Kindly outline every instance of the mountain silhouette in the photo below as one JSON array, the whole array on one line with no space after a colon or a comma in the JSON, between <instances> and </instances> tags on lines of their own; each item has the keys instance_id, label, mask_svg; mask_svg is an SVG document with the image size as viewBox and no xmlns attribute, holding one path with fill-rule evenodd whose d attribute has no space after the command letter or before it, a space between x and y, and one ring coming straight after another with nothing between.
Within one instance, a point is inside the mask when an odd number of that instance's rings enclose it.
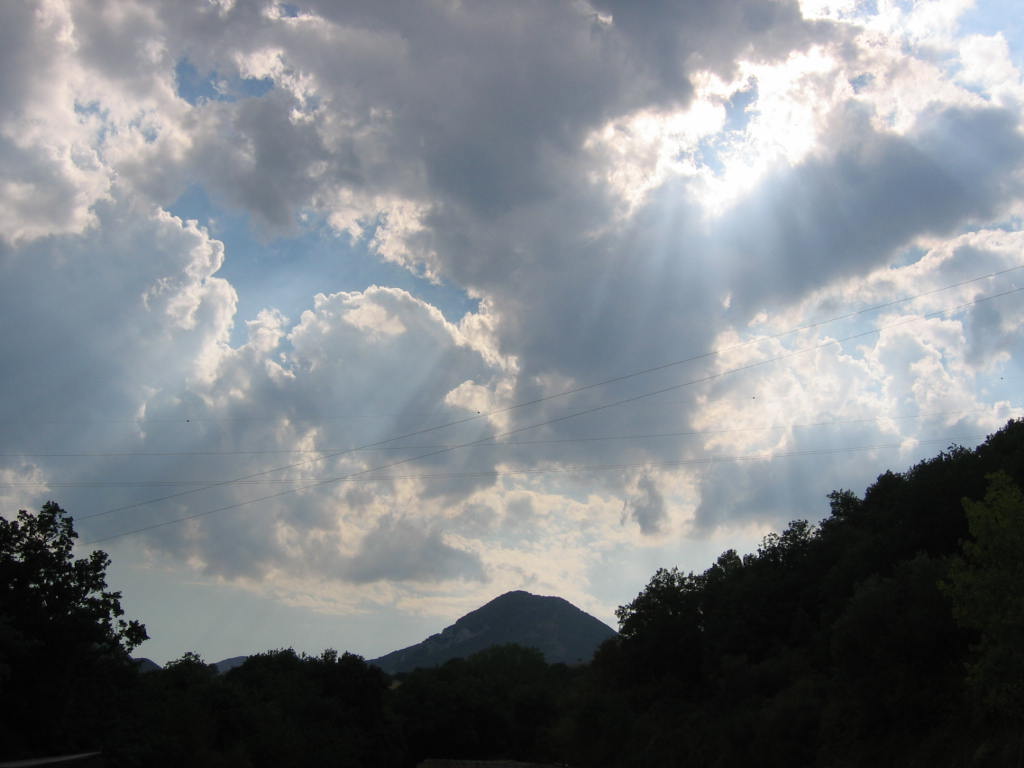
<instances>
[{"instance_id":1,"label":"mountain silhouette","mask_svg":"<svg viewBox=\"0 0 1024 768\"><path fill-rule=\"evenodd\" d=\"M229 658L208 665L214 667L218 674L223 674L243 664L249 656L238 656Z\"/></svg>"},{"instance_id":2,"label":"mountain silhouette","mask_svg":"<svg viewBox=\"0 0 1024 768\"><path fill-rule=\"evenodd\" d=\"M132 661L135 665L137 670L141 673L147 673L160 670L161 666L155 662L148 658L142 657L133 657Z\"/></svg>"},{"instance_id":3,"label":"mountain silhouette","mask_svg":"<svg viewBox=\"0 0 1024 768\"><path fill-rule=\"evenodd\" d=\"M492 646L511 643L540 650L548 663L588 663L600 644L617 633L609 627L560 597L535 595L524 591L514 591L502 595L460 618L455 623L418 644L389 653L369 662L392 674L411 671L419 667L434 667L454 658L466 657Z\"/></svg>"},{"instance_id":4,"label":"mountain silhouette","mask_svg":"<svg viewBox=\"0 0 1024 768\"><path fill-rule=\"evenodd\" d=\"M248 656L239 656L229 658L213 663L207 665L213 667L218 674L223 674L232 669L239 666L244 663ZM132 660L140 673L146 673L161 670L162 666L145 657L133 657Z\"/></svg>"}]
</instances>

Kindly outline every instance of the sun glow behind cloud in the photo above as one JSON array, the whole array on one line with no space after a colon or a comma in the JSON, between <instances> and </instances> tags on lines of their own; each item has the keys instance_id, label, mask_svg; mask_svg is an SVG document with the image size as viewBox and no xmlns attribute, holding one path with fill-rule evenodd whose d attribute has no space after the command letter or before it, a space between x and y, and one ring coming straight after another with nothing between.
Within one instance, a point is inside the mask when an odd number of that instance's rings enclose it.
<instances>
[{"instance_id":1,"label":"sun glow behind cloud","mask_svg":"<svg viewBox=\"0 0 1024 768\"><path fill-rule=\"evenodd\" d=\"M692 199L700 204L708 216L715 217L750 193L767 172L797 165L817 148L830 114L838 102L854 96L854 87L843 79L844 66L827 48L816 46L805 52L792 54L784 62L765 64L738 62L736 77L728 83L711 71L694 73L695 93L686 110L664 113L641 112L608 123L589 137L584 146L602 159L605 169L592 175L592 181L606 184L622 198L627 216L645 201L647 194L674 179L685 179Z\"/></svg>"},{"instance_id":2,"label":"sun glow behind cloud","mask_svg":"<svg viewBox=\"0 0 1024 768\"><path fill-rule=\"evenodd\" d=\"M849 31L861 41L863 54L843 59L837 46L814 46L776 63L737 62L737 76L727 82L710 70L693 73L694 97L685 110L663 113L645 111L611 121L590 136L584 146L603 160L603 170L593 172L592 181L609 185L623 199L625 216L642 204L648 193L675 179L686 179L689 195L713 218L750 193L768 172L797 165L818 148L837 107L844 102L863 104L877 130L904 134L938 98L947 103L978 106L984 103L981 92L998 104L1024 99L1020 73L1014 68L1003 36L956 38L958 19L974 3L918 3L909 11L897 3L882 3L873 15L859 3L801 3L805 17L854 22ZM939 52L938 62L906 57L907 45ZM738 110L729 103L746 94L752 95ZM955 63L940 67L942 57ZM950 67L956 74L954 80L947 77Z\"/></svg>"}]
</instances>

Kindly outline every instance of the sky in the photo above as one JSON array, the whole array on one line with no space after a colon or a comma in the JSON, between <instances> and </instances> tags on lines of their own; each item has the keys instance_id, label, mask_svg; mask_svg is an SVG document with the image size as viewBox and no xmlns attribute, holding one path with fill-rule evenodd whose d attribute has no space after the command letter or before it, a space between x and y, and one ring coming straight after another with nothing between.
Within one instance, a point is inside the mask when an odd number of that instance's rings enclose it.
<instances>
[{"instance_id":1,"label":"sky","mask_svg":"<svg viewBox=\"0 0 1024 768\"><path fill-rule=\"evenodd\" d=\"M101 547L112 558L108 582L152 637L135 652L162 663L194 650L209 661L286 646L315 654L328 647L374 657L417 642L506 590L559 595L615 627L614 608L634 598L660 566L702 571L726 548L748 553L792 519L821 520L833 489L862 490L887 469L901 471L953 444L972 446L1023 411L1024 230L1024 23L1010 0L745 0L505 2L325 0L288 4L251 0L45 0L0 4L0 351L0 499L5 517L54 499L74 516L80 555Z\"/></svg>"}]
</instances>

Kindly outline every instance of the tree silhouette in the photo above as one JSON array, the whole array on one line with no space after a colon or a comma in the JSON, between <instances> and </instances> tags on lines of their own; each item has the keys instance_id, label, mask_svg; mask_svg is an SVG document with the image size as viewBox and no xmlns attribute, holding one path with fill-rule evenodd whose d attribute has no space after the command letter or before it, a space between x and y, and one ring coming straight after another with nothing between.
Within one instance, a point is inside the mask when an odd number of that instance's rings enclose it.
<instances>
[{"instance_id":1,"label":"tree silhouette","mask_svg":"<svg viewBox=\"0 0 1024 768\"><path fill-rule=\"evenodd\" d=\"M968 680L987 708L1019 721L1024 718L1024 633L1024 558L1024 495L1008 476L1001 472L989 476L989 489L983 501L963 500L972 539L963 543L964 557L955 560L945 589L953 600L955 617L962 625L978 632L979 636L970 664Z\"/></svg>"},{"instance_id":2,"label":"tree silhouette","mask_svg":"<svg viewBox=\"0 0 1024 768\"><path fill-rule=\"evenodd\" d=\"M105 552L95 551L85 558L75 559L72 551L76 535L69 515L54 502L47 502L36 515L22 510L14 521L0 517L0 750L10 755L95 746L102 736L97 703L110 704L131 671L130 651L147 638L145 627L137 621L124 621L118 592L108 591L104 573L111 562Z\"/></svg>"}]
</instances>

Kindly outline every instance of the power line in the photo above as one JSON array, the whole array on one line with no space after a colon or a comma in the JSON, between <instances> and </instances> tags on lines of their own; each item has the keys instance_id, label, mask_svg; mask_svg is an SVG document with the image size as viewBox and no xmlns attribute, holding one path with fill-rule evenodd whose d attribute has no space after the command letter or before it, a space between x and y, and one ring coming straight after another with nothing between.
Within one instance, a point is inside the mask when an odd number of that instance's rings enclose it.
<instances>
[{"instance_id":1,"label":"power line","mask_svg":"<svg viewBox=\"0 0 1024 768\"><path fill-rule=\"evenodd\" d=\"M93 541L88 544L141 532L165 525L184 521L240 507L249 504L272 499L380 471L461 448L467 448L533 429L645 399L696 384L703 383L735 373L755 368L802 354L907 325L961 310L981 303L1024 291L1024 286L1005 291L948 308L858 333L839 339L831 340L725 371L658 389L653 391L588 408L569 414L504 432L490 437L432 451L386 464L314 482L275 493L197 513L166 522L129 531ZM257 476L268 474L271 470L241 478L247 480ZM195 492L201 488L182 492L171 496L179 496ZM205 487L217 487L230 484L225 482ZM85 517L92 518L100 515L96 514Z\"/></svg>"},{"instance_id":2,"label":"power line","mask_svg":"<svg viewBox=\"0 0 1024 768\"><path fill-rule=\"evenodd\" d=\"M909 296L870 306L841 315L800 325L790 329L685 358L672 361L520 403L500 409L413 432L374 443L370 447L416 435L438 430L550 400L667 369L714 356L760 342L780 338L799 332L846 320L899 305L984 280L1001 276L1024 268L1023 263ZM277 420L280 416L230 416L216 417L192 415L178 418L152 417L107 419L61 420L51 420L3 419L0 423L9 424L32 424L36 423L77 425L118 423L133 424L171 424L217 422L256 422ZM387 418L395 413L387 412L376 414L365 414L337 417L325 416L309 417L309 421L323 422L332 421L350 421Z\"/></svg>"},{"instance_id":3,"label":"power line","mask_svg":"<svg viewBox=\"0 0 1024 768\"><path fill-rule=\"evenodd\" d=\"M752 454L736 456L710 456L666 461L526 468L515 470L495 470L403 475L365 476L359 477L351 476L314 484L319 485L329 482L371 482L383 480L432 479L473 479L487 477L582 473L600 471L627 471L637 469L676 467L692 465L711 465L721 463L770 461L778 459L825 455L832 455L889 449L900 449L904 447L902 443L883 443L871 445L837 448L824 448L789 451L772 454ZM240 502L204 512L162 522L84 542L88 546L178 523L214 513L238 508L253 502L282 496L314 485L283 491L263 498ZM950 444L950 440L982 440L986 435L970 435L953 438L939 438L917 441L920 445L941 443Z\"/></svg>"},{"instance_id":4,"label":"power line","mask_svg":"<svg viewBox=\"0 0 1024 768\"><path fill-rule=\"evenodd\" d=\"M260 471L229 480L112 508L89 516L95 517L132 509L193 494L280 471L296 468L327 459L382 446L401 440L468 423L571 395L704 359L710 358L768 340L778 339L791 334L894 306L975 282L995 277L1024 268L1022 264L903 298L876 305L830 319L802 325L789 330L766 336L622 375L500 408L484 413L479 413L432 427L416 430L392 437L281 466ZM638 400L705 380L701 379L595 409L600 410ZM473 442L438 450L451 450L477 444ZM574 417L569 416L536 425L541 426ZM1021 289L1014 289L991 297L995 298ZM980 299L961 306L968 306L988 299ZM492 439L517 433L513 432L497 435ZM865 334L857 334L844 340L849 340ZM752 365L734 370L741 371ZM937 313L922 316L927 318ZM435 454L427 453L423 457Z\"/></svg>"},{"instance_id":5,"label":"power line","mask_svg":"<svg viewBox=\"0 0 1024 768\"><path fill-rule=\"evenodd\" d=\"M616 463L589 465L571 465L563 467L540 467L511 470L488 470L444 473L424 473L413 475L389 475L374 477L353 478L353 481L367 481L421 479L473 478L481 477L547 474L640 469L651 467L670 467L746 461L766 461L774 459L859 452L874 450L903 448L903 443L883 443L863 446L795 450L771 454L758 453L738 456L709 456L693 458L650 462ZM986 435L976 434L923 440L917 440L918 444L948 444L952 441L985 439Z\"/></svg>"},{"instance_id":6,"label":"power line","mask_svg":"<svg viewBox=\"0 0 1024 768\"><path fill-rule=\"evenodd\" d=\"M634 462L533 467L497 470L470 470L446 472L433 472L398 475L365 475L357 477L352 476L337 480L338 484L350 482L367 482L495 477L635 469L649 467L664 467L711 463L754 460L766 460L799 456L824 455L880 449L902 447L903 443L883 443L865 446L809 449L771 454L760 453L743 456L709 456L685 459ZM148 487L199 484L211 481L197 480L162 481L94 481L2 483L0 487L27 487L44 486L60 488ZM919 445L983 439L986 435L974 434L916 440ZM237 485L278 485L293 486L304 481L298 479L250 480L242 482Z\"/></svg>"},{"instance_id":7,"label":"power line","mask_svg":"<svg viewBox=\"0 0 1024 768\"><path fill-rule=\"evenodd\" d=\"M515 440L498 443L482 443L479 447L496 449L523 446L652 439L676 437L695 437L735 433L808 428L879 422L888 420L902 421L992 412L989 407L963 410L922 412L917 414L887 415L845 420L836 419L805 423L703 430L686 430L663 432L526 440ZM282 454L321 454L338 452L343 449L281 449L256 451L246 450L218 451L90 452L57 452L0 454L4 456L31 458L69 457L110 458L159 457L198 457ZM393 446L363 450L368 451L391 450L432 450L455 447L451 444L415 445ZM50 482L16 483L18 487L45 486ZM192 484L231 482L230 481L180 481ZM162 481L156 484L172 484L177 481ZM0 483L0 487L8 487L13 483ZM355 453L361 449L354 449L347 449ZM234 481L239 485L247 481Z\"/></svg>"}]
</instances>

